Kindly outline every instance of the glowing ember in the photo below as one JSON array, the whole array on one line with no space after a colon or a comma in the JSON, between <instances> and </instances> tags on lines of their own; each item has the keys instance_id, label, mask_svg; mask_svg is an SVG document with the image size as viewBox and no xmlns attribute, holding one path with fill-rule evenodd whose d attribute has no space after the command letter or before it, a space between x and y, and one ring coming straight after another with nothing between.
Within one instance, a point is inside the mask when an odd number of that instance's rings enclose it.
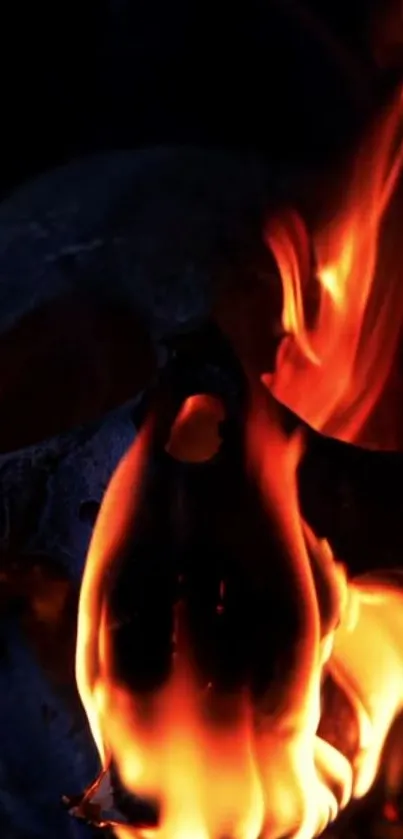
<instances>
[{"instance_id":1,"label":"glowing ember","mask_svg":"<svg viewBox=\"0 0 403 839\"><path fill-rule=\"evenodd\" d=\"M401 99L359 157L344 211L314 239L320 297L318 308L310 326L304 310L310 267L308 240L303 223L294 212L269 223L266 238L277 259L284 288L283 325L288 335L280 348L275 373L262 384L249 375L249 400L243 444L248 485L262 507L274 550L265 563L256 562L252 541L247 569L259 588L276 589L279 569L288 583L280 601L291 617L281 672L259 694L249 673L241 686L228 693L220 692L214 683L202 684L193 658L188 603L180 588L172 608L172 634L169 672L162 685L147 693L133 690L120 673L114 646L110 590L121 556L130 557L133 534L141 524L141 511L152 468L156 421L152 413L116 471L106 493L89 550L80 597L76 666L78 686L104 769L112 762L127 792L161 804L161 822L158 828L113 824L117 839L158 836L162 839L280 839L285 836L309 839L323 830L353 796L363 796L373 783L387 733L403 702L403 594L374 580L348 582L344 568L334 559L329 545L318 540L303 521L299 505L297 471L305 447L302 426L289 433L277 398L318 429L350 440L355 439L380 393L389 370L401 323L397 279L380 289L375 271L380 223L400 170L403 148L394 149L402 108ZM225 416L218 400L202 396L186 401L173 426L166 456L197 462L207 460L218 450L217 425ZM349 699L358 726L357 752L348 758L318 735L319 723L327 708L321 706L321 685L327 673ZM217 620L225 620L227 588L225 580L217 586ZM261 637L261 658L275 645L282 647L281 620L277 637Z\"/></svg>"}]
</instances>

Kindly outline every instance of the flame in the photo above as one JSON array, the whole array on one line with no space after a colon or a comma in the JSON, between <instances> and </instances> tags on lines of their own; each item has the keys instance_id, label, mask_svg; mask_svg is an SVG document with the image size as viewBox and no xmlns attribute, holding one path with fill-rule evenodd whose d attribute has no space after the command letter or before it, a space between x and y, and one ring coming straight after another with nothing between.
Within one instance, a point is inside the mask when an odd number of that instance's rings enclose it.
<instances>
[{"instance_id":1,"label":"flame","mask_svg":"<svg viewBox=\"0 0 403 839\"><path fill-rule=\"evenodd\" d=\"M352 620L343 622L336 632L332 657L329 663L329 668L335 679L349 697L356 712L360 730L360 749L354 764L355 783L353 792L355 797L359 798L366 794L372 785L376 776L386 738L392 724L403 708L403 593L390 586L369 579L350 583L349 592L354 604Z\"/></svg>"},{"instance_id":2,"label":"flame","mask_svg":"<svg viewBox=\"0 0 403 839\"><path fill-rule=\"evenodd\" d=\"M195 463L207 461L219 450L220 440L218 432L219 424L225 420L225 414L223 406L218 398L205 394L199 394L186 398L174 422L166 449L176 459Z\"/></svg>"},{"instance_id":3,"label":"flame","mask_svg":"<svg viewBox=\"0 0 403 839\"><path fill-rule=\"evenodd\" d=\"M112 757L124 788L132 794L160 802L162 823L155 829L114 823L117 839L213 839L226 836L237 839L278 839L285 835L308 839L322 832L351 798L364 795L374 780L389 727L403 705L403 593L369 580L349 584L344 567L334 561L329 544L318 543L300 515L296 476L304 445L303 431L285 432L281 408L267 391L254 387L245 443L249 471L259 489L276 536L282 562L287 565L290 598L294 604L297 627L291 659L273 696L273 685L260 702L253 701L248 684L232 695L218 695L211 683L201 688L194 673L188 635L186 603L178 601L175 607L174 647L171 674L163 687L146 697L136 694L116 677L108 624L108 576L112 563L123 550L141 498L153 436L153 420L149 420L115 473L106 494L88 554L80 598L76 665L77 683L105 771ZM359 724L359 748L352 763L317 734L321 715L321 677L326 668L351 701ZM325 590L333 605L332 617L323 625L318 591ZM206 408L195 400L194 410ZM371 656L363 655L363 649L371 649Z\"/></svg>"},{"instance_id":4,"label":"flame","mask_svg":"<svg viewBox=\"0 0 403 839\"><path fill-rule=\"evenodd\" d=\"M107 765L108 757L101 725L105 699L99 675L107 655L107 636L105 630L105 605L107 594L108 576L115 558L122 550L125 537L140 500L141 488L141 477L146 467L147 448L152 434L152 423L148 422L140 432L135 444L121 461L110 483L103 504L103 514L99 519L92 538L80 591L76 653L76 679L78 688L88 719L91 731L103 765ZM132 474L140 476L138 482L133 486ZM96 627L102 629L98 634Z\"/></svg>"},{"instance_id":5,"label":"flame","mask_svg":"<svg viewBox=\"0 0 403 839\"><path fill-rule=\"evenodd\" d=\"M383 389L392 365L402 324L403 314L400 274L397 270L385 277L377 263L380 235L384 216L399 179L403 158L403 144L400 138L402 125L403 95L399 91L399 96L364 144L355 161L350 179L347 181L343 206L327 225L313 233L313 268L310 264L308 234L301 219L293 210L268 222L265 238L277 261L283 286L283 327L287 335L279 349L275 372L263 378L276 397L315 428L325 433L349 441L357 440ZM306 315L307 290L315 269L318 300L313 318Z\"/></svg>"},{"instance_id":6,"label":"flame","mask_svg":"<svg viewBox=\"0 0 403 839\"><path fill-rule=\"evenodd\" d=\"M392 277L387 288L378 286L377 251L382 218L398 178L403 155L403 146L395 146L403 104L401 97L359 156L343 211L314 237L319 300L313 320L305 312L309 295L311 255L307 231L294 211L270 222L265 235L279 265L284 291L283 326L288 335L281 345L274 374L262 384L248 372L250 402L246 420L244 446L246 479L256 492L276 547L265 568L254 566L253 535L248 560L251 574L256 573L262 586L275 586L276 561L288 578L284 599L294 626L281 676L256 697L251 679L229 695L219 693L214 684L200 685L190 646L186 599L175 603L170 672L163 686L147 694L138 694L117 675L108 606L110 576L120 556L129 554L133 531L141 521L144 490L153 472L155 416L151 415L110 481L91 541L80 594L76 659L76 681L105 772L112 761L127 792L158 801L162 813L158 828L113 824L117 839L235 839L308 839L322 832L351 798L363 796L374 781L387 733L403 702L403 594L380 582L365 580L350 582L342 565L335 560L328 544L317 540L301 517L296 473L305 447L303 426L288 431L282 401L319 430L351 440L358 436L386 381L401 325L398 279ZM225 414L219 401L202 395L187 400L175 421L166 451L175 458L203 462L217 452L217 429ZM349 699L358 723L359 739L356 755L349 759L318 735L322 709L321 681L327 671ZM261 638L261 651L282 643L280 623L279 636Z\"/></svg>"}]
</instances>

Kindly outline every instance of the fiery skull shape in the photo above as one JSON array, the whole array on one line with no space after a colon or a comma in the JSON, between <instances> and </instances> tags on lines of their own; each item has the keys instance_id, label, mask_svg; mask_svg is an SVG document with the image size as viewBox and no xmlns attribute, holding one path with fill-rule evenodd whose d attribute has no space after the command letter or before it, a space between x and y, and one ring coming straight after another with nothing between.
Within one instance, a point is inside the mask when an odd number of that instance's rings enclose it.
<instances>
[{"instance_id":1,"label":"fiery skull shape","mask_svg":"<svg viewBox=\"0 0 403 839\"><path fill-rule=\"evenodd\" d=\"M403 701L403 606L401 593L374 579L352 583L326 543L318 541L302 519L298 495L298 469L304 450L303 423L292 421L277 400L288 405L315 427L348 440L357 440L387 378L401 324L399 284L392 278L381 300L376 283L377 242L382 217L399 175L402 151L395 143L401 108L399 101L364 150L342 213L314 238L319 301L311 318L305 310L310 256L303 224L294 213L270 219L264 235L280 269L284 292L282 321L284 333L273 369L259 380L256 357L238 331L234 348L245 382L241 419L229 421L218 455L195 468L177 464L164 449L180 404L173 407L165 393L150 410L136 441L119 466L108 488L92 539L81 590L77 652L77 683L105 771L111 766L130 795L157 801L162 809L158 835L179 839L183 836L279 839L284 836L310 837L321 832L351 798L364 795L373 783L386 735ZM348 756L321 736L321 684L329 673L352 706L358 733L356 747ZM149 834L149 826L114 823L114 831L120 839ZM103 783L88 790L85 800L95 800ZM372 648L371 662L363 653L368 642Z\"/></svg>"}]
</instances>

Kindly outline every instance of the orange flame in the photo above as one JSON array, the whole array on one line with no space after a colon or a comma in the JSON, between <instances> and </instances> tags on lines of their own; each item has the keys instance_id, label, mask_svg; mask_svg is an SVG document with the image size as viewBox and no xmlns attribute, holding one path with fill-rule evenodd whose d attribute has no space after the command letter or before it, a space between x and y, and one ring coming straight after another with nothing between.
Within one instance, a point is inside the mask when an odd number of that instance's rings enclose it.
<instances>
[{"instance_id":1,"label":"orange flame","mask_svg":"<svg viewBox=\"0 0 403 839\"><path fill-rule=\"evenodd\" d=\"M117 839L280 839L284 836L307 839L320 833L353 796L363 796L373 782L390 725L403 705L403 594L374 581L348 582L344 568L335 561L329 545L316 539L303 520L299 506L297 471L304 447L303 429L287 432L282 408L270 392L318 429L349 439L356 439L380 393L389 370L401 323L398 281L393 277L387 289L379 287L376 265L380 224L400 171L403 147L393 150L402 112L402 98L360 156L343 213L314 237L320 298L312 326L305 312L310 273L310 249L304 224L294 212L268 224L267 241L277 259L284 288L283 325L288 334L279 351L276 369L266 389L250 377L250 403L244 444L248 475L262 503L287 580L295 632L279 685L268 685L266 694L257 700L248 681L230 696L217 693L214 684L200 687L191 661L185 601L175 604L174 652L167 682L151 695L138 695L117 677L108 616L108 588L112 566L127 549L137 523L153 447L154 417L148 420L113 476L105 496L89 550L80 595L76 663L77 683L104 769L112 758L124 787L133 794L156 800L161 804L161 825L153 829L114 824ZM175 457L203 462L217 451L217 425L223 418L221 403L199 395L187 401L174 424L167 451ZM358 750L350 760L317 734L322 713L321 680L327 671L349 699L358 723ZM258 570L260 583L270 587L275 569L274 557L267 556L267 567ZM262 657L273 642L281 646L281 628L278 638L262 638ZM248 562L253 573L253 544Z\"/></svg>"},{"instance_id":2,"label":"orange flame","mask_svg":"<svg viewBox=\"0 0 403 839\"><path fill-rule=\"evenodd\" d=\"M360 749L354 762L354 796L358 798L366 794L372 785L376 776L386 738L392 723L403 708L403 592L376 581L363 580L350 585L350 617L341 624L336 633L332 657L328 667L350 700L357 715L360 737Z\"/></svg>"},{"instance_id":3,"label":"orange flame","mask_svg":"<svg viewBox=\"0 0 403 839\"><path fill-rule=\"evenodd\" d=\"M319 834L353 796L363 795L374 780L388 729L403 703L403 594L369 581L348 585L343 567L336 563L327 544L320 545L301 519L295 474L304 447L300 429L290 435L283 430L280 406L263 390L254 389L246 440L249 469L262 493L268 516L277 532L279 548L288 569L289 586L298 618L294 655L289 670L285 672L274 704L252 702L248 687L231 696L216 695L212 684L203 689L197 686L188 645L185 604L178 602L175 613L175 653L168 682L150 697L138 696L116 678L107 617L109 570L124 547L141 495L154 424L149 421L117 469L106 494L89 551L80 597L76 666L77 682L104 769L112 756L124 787L133 794L161 802L163 823L156 830L116 824L113 829L118 839L213 839L220 836L277 839L287 834L303 839ZM321 676L325 668L351 700L359 726L359 748L352 763L317 734L321 713ZM333 618L321 629L320 596L325 589L333 604ZM206 402L192 404L205 416ZM363 655L363 649L371 649L371 656Z\"/></svg>"},{"instance_id":4,"label":"orange flame","mask_svg":"<svg viewBox=\"0 0 403 839\"><path fill-rule=\"evenodd\" d=\"M263 390L252 409L246 443L250 468L254 473L278 533L279 547L289 568L290 592L296 605L298 629L290 672L285 673L273 711L252 704L247 683L242 691L230 696L215 695L214 685L201 690L192 670L186 631L186 609L180 602L176 608L176 648L171 675L166 685L146 700L134 694L116 678L107 621L108 573L114 557L121 552L138 504L152 435L152 422L146 425L113 477L105 497L89 551L80 597L76 666L77 682L104 768L112 756L126 790L160 801L164 818L158 831L140 830L145 839L158 834L163 839L181 839L190 835L202 839L225 836L255 839L259 836L278 837L291 833L303 839L319 833L349 799L351 788L351 769L346 759L316 734L320 715L320 670L330 651L329 637L321 641L315 586L298 506L296 470L303 446L299 433L290 440L282 430L277 406ZM119 839L139 837L139 828L124 826L113 827ZM345 582L342 573L336 585L344 590Z\"/></svg>"},{"instance_id":5,"label":"orange flame","mask_svg":"<svg viewBox=\"0 0 403 839\"><path fill-rule=\"evenodd\" d=\"M276 259L282 280L284 299L282 320L287 336L280 347L274 375L265 377L265 381L277 398L319 431L349 441L356 440L382 391L391 368L403 319L403 301L399 271L385 278L377 264L379 239L383 218L398 180L403 159L403 142L398 142L402 127L403 97L400 92L398 99L364 144L354 166L350 181L346 183L345 202L341 210L326 227L313 234L313 246L319 299L312 325L308 324L304 304L310 271L308 252L308 236L302 221L294 211L269 222L266 232L266 240Z\"/></svg>"}]
</instances>

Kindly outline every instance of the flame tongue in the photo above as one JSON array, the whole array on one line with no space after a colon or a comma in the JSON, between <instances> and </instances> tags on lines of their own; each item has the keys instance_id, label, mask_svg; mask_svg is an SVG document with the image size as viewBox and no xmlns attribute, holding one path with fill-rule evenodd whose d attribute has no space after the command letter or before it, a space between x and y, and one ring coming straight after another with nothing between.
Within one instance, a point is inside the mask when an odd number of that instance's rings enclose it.
<instances>
[{"instance_id":1,"label":"flame tongue","mask_svg":"<svg viewBox=\"0 0 403 839\"><path fill-rule=\"evenodd\" d=\"M272 522L277 533L277 541L284 561L287 565L290 591L295 601L295 609L298 626L295 636L297 640L293 661L288 674L284 674L284 695L288 704L292 700L292 715L296 710L296 704L303 703L305 696L309 695L318 652L319 634L319 615L314 582L304 539L297 492L296 474L303 448L303 439L299 428L290 436L284 431L280 406L261 388L253 387L251 408L247 427L246 452L249 469L260 490L268 517ZM288 683L288 675L292 684Z\"/></svg>"},{"instance_id":2,"label":"flame tongue","mask_svg":"<svg viewBox=\"0 0 403 839\"><path fill-rule=\"evenodd\" d=\"M397 143L402 124L403 98L400 92L398 99L364 144L354 166L350 182L346 187L344 205L338 215L325 227L314 232L313 241L319 297L313 324L308 326L304 308L309 282L307 234L302 221L294 212L269 222L266 232L266 240L278 263L284 291L283 326L288 336L280 346L275 374L264 379L276 397L319 431L350 441L356 440L382 391L391 368L403 318L400 273L397 269L386 277L382 276L377 263L379 236L383 217L399 177L403 156L403 142Z\"/></svg>"},{"instance_id":3,"label":"flame tongue","mask_svg":"<svg viewBox=\"0 0 403 839\"><path fill-rule=\"evenodd\" d=\"M354 601L354 614L340 626L336 634L333 654L329 667L334 678L344 690L355 709L360 731L360 747L354 762L354 793L357 798L365 795L375 779L386 737L393 721L403 706L403 592L375 580L368 579L355 582L350 588L351 597ZM372 651L369 655L363 654L364 649Z\"/></svg>"}]
</instances>

